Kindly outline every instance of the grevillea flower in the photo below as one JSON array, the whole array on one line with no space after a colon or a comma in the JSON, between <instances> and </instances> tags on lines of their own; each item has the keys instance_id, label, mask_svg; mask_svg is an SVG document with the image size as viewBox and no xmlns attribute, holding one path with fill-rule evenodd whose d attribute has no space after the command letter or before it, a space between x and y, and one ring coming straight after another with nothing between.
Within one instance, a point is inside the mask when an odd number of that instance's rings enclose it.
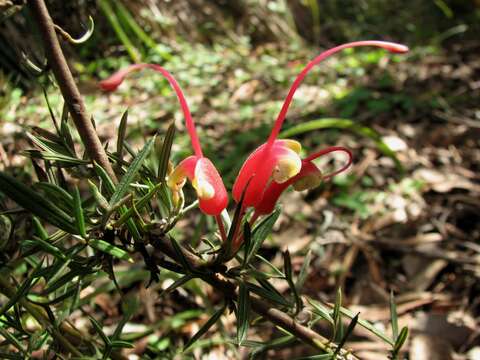
<instances>
[{"instance_id":1,"label":"grevillea flower","mask_svg":"<svg viewBox=\"0 0 480 360\"><path fill-rule=\"evenodd\" d=\"M335 53L347 48L366 46L380 47L394 53L404 53L409 50L405 45L380 41L358 41L338 46L324 52L309 62L297 77L291 87L273 127L267 142L259 147L247 158L238 175L232 190L233 197L237 203L244 194L243 207L255 207L255 212L251 222L255 221L257 216L271 212L280 195L289 185L293 185L298 191L318 186L321 181L331 177L348 168L352 160L351 152L346 149L338 147L331 147L311 155L302 161L299 155L301 146L298 142L291 140L281 140L277 139L296 90L310 70L316 65ZM334 151L342 151L347 153L349 158L345 166L331 174L322 177L320 171L312 161L320 156Z\"/></svg>"},{"instance_id":2,"label":"grevillea flower","mask_svg":"<svg viewBox=\"0 0 480 360\"><path fill-rule=\"evenodd\" d=\"M106 91L114 91L123 81L128 74L134 71L146 68L151 69L161 74L166 78L176 94L181 106L185 119L186 127L190 137L194 155L188 157L179 163L179 164L168 177L167 183L174 193L178 193L182 188L188 179L196 191L199 201L199 207L206 214L216 216L219 222L218 216L226 207L228 203L228 195L222 180L217 170L213 164L208 158L204 157L192 117L185 97L180 87L175 79L169 72L159 65L153 64L135 64L119 71L108 78L100 82L100 88Z\"/></svg>"}]
</instances>

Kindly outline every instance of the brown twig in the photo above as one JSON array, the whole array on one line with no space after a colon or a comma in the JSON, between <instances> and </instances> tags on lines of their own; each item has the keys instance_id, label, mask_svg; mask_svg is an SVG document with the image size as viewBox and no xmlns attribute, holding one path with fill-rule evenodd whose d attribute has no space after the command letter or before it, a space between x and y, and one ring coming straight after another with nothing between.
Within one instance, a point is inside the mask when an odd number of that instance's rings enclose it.
<instances>
[{"instance_id":1,"label":"brown twig","mask_svg":"<svg viewBox=\"0 0 480 360\"><path fill-rule=\"evenodd\" d=\"M335 344L313 330L300 324L293 318L287 314L271 306L266 302L255 297L251 297L251 304L252 310L275 325L284 329L294 335L300 340L316 349L328 352L332 352L335 348ZM236 285L232 282L215 273L208 274L202 273L200 277L214 288L219 291L223 292L224 296L231 299L237 298ZM152 245L172 259L178 262L179 260L176 252L171 243L166 236L159 236L153 235L150 239ZM188 263L189 267L193 269L202 269L206 264L201 262L195 255L183 249L182 251L185 259ZM353 355L343 350L340 355L345 359L358 359Z\"/></svg>"},{"instance_id":2,"label":"brown twig","mask_svg":"<svg viewBox=\"0 0 480 360\"><path fill-rule=\"evenodd\" d=\"M46 6L44 0L30 0L28 4L40 30L46 57L56 79L78 132L92 161L96 161L101 166L102 166L115 183L117 181L116 176L109 161L106 153L92 123L87 113L86 108L63 53L58 40L53 22Z\"/></svg>"}]
</instances>

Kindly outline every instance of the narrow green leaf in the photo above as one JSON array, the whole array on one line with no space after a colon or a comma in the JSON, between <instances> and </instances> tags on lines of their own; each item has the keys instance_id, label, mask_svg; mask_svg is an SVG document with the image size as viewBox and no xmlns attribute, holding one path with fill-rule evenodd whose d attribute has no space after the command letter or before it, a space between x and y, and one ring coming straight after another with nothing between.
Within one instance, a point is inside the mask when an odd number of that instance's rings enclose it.
<instances>
[{"instance_id":1,"label":"narrow green leaf","mask_svg":"<svg viewBox=\"0 0 480 360\"><path fill-rule=\"evenodd\" d=\"M217 322L227 307L224 305L221 309L217 310L212 316L199 330L185 345L183 351L186 351L190 347L201 337Z\"/></svg>"},{"instance_id":2,"label":"narrow green leaf","mask_svg":"<svg viewBox=\"0 0 480 360\"><path fill-rule=\"evenodd\" d=\"M33 185L34 189L39 189L42 193L46 195L46 198L53 202L56 206L69 213L74 207L74 200L71 194L61 187L55 184L46 182L38 182Z\"/></svg>"},{"instance_id":3,"label":"narrow green leaf","mask_svg":"<svg viewBox=\"0 0 480 360\"><path fill-rule=\"evenodd\" d=\"M171 153L171 150L173 143L175 132L176 131L175 124L172 122L167 131L164 138L162 147L160 153L159 158L158 173L157 171L159 181L162 182L164 181L167 174L168 169L168 165Z\"/></svg>"},{"instance_id":4,"label":"narrow green leaf","mask_svg":"<svg viewBox=\"0 0 480 360\"><path fill-rule=\"evenodd\" d=\"M297 291L301 292L301 290L306 280L310 266L311 261L312 257L312 251L310 250L309 249L305 257L299 274L297 278L296 284L295 284Z\"/></svg>"},{"instance_id":5,"label":"narrow green leaf","mask_svg":"<svg viewBox=\"0 0 480 360\"><path fill-rule=\"evenodd\" d=\"M102 210L107 210L109 206L107 201L98 188L95 183L88 179L88 184L91 192L95 200Z\"/></svg>"},{"instance_id":6,"label":"narrow green leaf","mask_svg":"<svg viewBox=\"0 0 480 360\"><path fill-rule=\"evenodd\" d=\"M298 314L301 310L303 307L303 302L300 296L295 285L293 277L293 272L291 262L290 254L288 250L288 249L283 253L284 261L285 277L293 294L296 306L295 313Z\"/></svg>"},{"instance_id":7,"label":"narrow green leaf","mask_svg":"<svg viewBox=\"0 0 480 360\"><path fill-rule=\"evenodd\" d=\"M328 309L319 303L309 298L306 299L313 308L313 312L317 315L321 317L325 320L329 322L333 327L334 323L334 320L330 314Z\"/></svg>"},{"instance_id":8,"label":"narrow green leaf","mask_svg":"<svg viewBox=\"0 0 480 360\"><path fill-rule=\"evenodd\" d=\"M69 151L72 155L76 157L75 145L73 140L72 131L70 126L68 123L68 118L69 112L67 104L65 102L63 109L61 121L60 133L65 146Z\"/></svg>"},{"instance_id":9,"label":"narrow green leaf","mask_svg":"<svg viewBox=\"0 0 480 360\"><path fill-rule=\"evenodd\" d=\"M180 245L177 241L177 240L170 236L170 241L174 250L178 259L175 259L181 263L184 270L189 273L192 273L193 271L187 259L186 259L182 249Z\"/></svg>"},{"instance_id":10,"label":"narrow green leaf","mask_svg":"<svg viewBox=\"0 0 480 360\"><path fill-rule=\"evenodd\" d=\"M256 359L258 355L262 353L271 349L282 348L292 345L296 342L296 338L292 335L287 335L280 337L264 343L254 342L248 341L252 347L257 348L250 354L249 359ZM243 346L248 346L247 341L245 341Z\"/></svg>"},{"instance_id":11,"label":"narrow green leaf","mask_svg":"<svg viewBox=\"0 0 480 360\"><path fill-rule=\"evenodd\" d=\"M331 360L332 358L332 354L320 354L318 355L314 355L303 357L301 357L294 360Z\"/></svg>"},{"instance_id":12,"label":"narrow green leaf","mask_svg":"<svg viewBox=\"0 0 480 360\"><path fill-rule=\"evenodd\" d=\"M107 242L103 240L97 239L90 239L88 242L89 245L94 248L98 250L106 253L116 258L127 261L131 263L134 263L134 261L127 251L126 251Z\"/></svg>"},{"instance_id":13,"label":"narrow green leaf","mask_svg":"<svg viewBox=\"0 0 480 360\"><path fill-rule=\"evenodd\" d=\"M391 291L390 294L390 314L391 320L392 334L392 338L395 342L398 336L398 318L395 300L393 291Z\"/></svg>"},{"instance_id":14,"label":"narrow green leaf","mask_svg":"<svg viewBox=\"0 0 480 360\"><path fill-rule=\"evenodd\" d=\"M57 153L47 152L49 151L29 150L25 150L21 153L33 159L40 159L57 162L60 162L64 164L77 165L85 165L89 163L89 161L72 157L73 156L68 156Z\"/></svg>"},{"instance_id":15,"label":"narrow green leaf","mask_svg":"<svg viewBox=\"0 0 480 360\"><path fill-rule=\"evenodd\" d=\"M342 337L343 328L343 324L341 320L341 314L340 310L342 303L342 292L340 286L337 290L334 306L332 313L332 317L334 321L334 329L332 339L334 340L338 338L338 337Z\"/></svg>"},{"instance_id":16,"label":"narrow green leaf","mask_svg":"<svg viewBox=\"0 0 480 360\"><path fill-rule=\"evenodd\" d=\"M400 333L397 338L392 351L393 355L396 357L398 353L401 349L405 342L408 337L409 331L407 327L403 327L400 332Z\"/></svg>"},{"instance_id":17,"label":"narrow green leaf","mask_svg":"<svg viewBox=\"0 0 480 360\"><path fill-rule=\"evenodd\" d=\"M142 149L133 160L124 176L122 178L115 191L111 197L109 202L110 208L115 204L122 199L122 198L127 192L129 188L131 183L132 183L141 167L143 162L151 150L155 140L155 135L146 143Z\"/></svg>"},{"instance_id":18,"label":"narrow green leaf","mask_svg":"<svg viewBox=\"0 0 480 360\"><path fill-rule=\"evenodd\" d=\"M27 251L37 246L43 250L43 251L52 255L56 258L62 260L66 261L66 257L64 254L62 250L48 242L39 238L35 238L34 240L24 240L22 243L22 248L27 249Z\"/></svg>"},{"instance_id":19,"label":"narrow green leaf","mask_svg":"<svg viewBox=\"0 0 480 360\"><path fill-rule=\"evenodd\" d=\"M88 238L87 237L85 222L80 193L77 186L74 189L74 212L78 230L80 235L84 238Z\"/></svg>"},{"instance_id":20,"label":"narrow green leaf","mask_svg":"<svg viewBox=\"0 0 480 360\"><path fill-rule=\"evenodd\" d=\"M6 340L16 348L23 354L26 355L26 350L20 341L11 333L7 330L2 327L0 327L0 333L3 337Z\"/></svg>"},{"instance_id":21,"label":"narrow green leaf","mask_svg":"<svg viewBox=\"0 0 480 360\"><path fill-rule=\"evenodd\" d=\"M13 306L21 299L26 296L29 291L34 284L34 282L38 276L38 273L41 268L43 264L43 258L33 270L28 278L24 280L24 281L15 294L11 297L6 304L4 304L0 310L0 317L2 316Z\"/></svg>"},{"instance_id":22,"label":"narrow green leaf","mask_svg":"<svg viewBox=\"0 0 480 360\"><path fill-rule=\"evenodd\" d=\"M137 211L142 209L144 207L149 204L149 202L158 191L161 188L162 184L160 183L155 186L148 191L145 195L136 202L134 206ZM127 210L126 210L115 223L115 227L117 227L123 224L135 214L135 211L133 207L132 207Z\"/></svg>"},{"instance_id":23,"label":"narrow green leaf","mask_svg":"<svg viewBox=\"0 0 480 360\"><path fill-rule=\"evenodd\" d=\"M0 172L0 190L21 206L30 211L35 215L56 226L72 234L78 234L77 230L72 217L71 217L48 200L29 187L25 185L6 173Z\"/></svg>"},{"instance_id":24,"label":"narrow green leaf","mask_svg":"<svg viewBox=\"0 0 480 360\"><path fill-rule=\"evenodd\" d=\"M275 291L269 290L251 283L247 283L247 289L252 292L263 298L283 306L290 306L291 304Z\"/></svg>"},{"instance_id":25,"label":"narrow green leaf","mask_svg":"<svg viewBox=\"0 0 480 360\"><path fill-rule=\"evenodd\" d=\"M272 231L273 226L277 220L280 214L280 210L278 207L274 212L260 222L258 226L253 230L252 235L252 243L251 250L247 257L247 263L251 263L250 262L260 248L264 241L267 237Z\"/></svg>"},{"instance_id":26,"label":"narrow green leaf","mask_svg":"<svg viewBox=\"0 0 480 360\"><path fill-rule=\"evenodd\" d=\"M53 279L48 282L48 287L43 290L40 294L43 296L47 296L51 293L65 286L65 285L69 285L73 279L83 273L81 269L73 269L65 274L64 274L57 278ZM94 272L93 268L91 271Z\"/></svg>"},{"instance_id":27,"label":"narrow green leaf","mask_svg":"<svg viewBox=\"0 0 480 360\"><path fill-rule=\"evenodd\" d=\"M246 268L247 264L248 266L247 260L249 252L250 254L252 243L252 238L251 229L250 225L248 221L245 221L244 226L243 232L244 242L244 255L242 263L242 269Z\"/></svg>"},{"instance_id":28,"label":"narrow green leaf","mask_svg":"<svg viewBox=\"0 0 480 360\"><path fill-rule=\"evenodd\" d=\"M33 216L32 219L35 231L38 237L43 240L47 240L49 237L48 233L47 232L41 223L39 219L35 216Z\"/></svg>"},{"instance_id":29,"label":"narrow green leaf","mask_svg":"<svg viewBox=\"0 0 480 360\"><path fill-rule=\"evenodd\" d=\"M248 289L243 282L240 282L239 287L238 303L237 322L237 341L238 345L242 345L243 342L246 338L248 334L249 323L250 305L250 297Z\"/></svg>"},{"instance_id":30,"label":"narrow green leaf","mask_svg":"<svg viewBox=\"0 0 480 360\"><path fill-rule=\"evenodd\" d=\"M173 282L172 284L165 289L159 293L159 297L163 296L182 286L194 278L195 278L194 275L190 274L186 274Z\"/></svg>"},{"instance_id":31,"label":"narrow green leaf","mask_svg":"<svg viewBox=\"0 0 480 360\"><path fill-rule=\"evenodd\" d=\"M46 88L42 86L42 89L43 93L50 115L51 118L55 128L57 131L58 132L59 130L56 118L50 103L47 92ZM37 71L40 75L43 72L42 69L38 68L37 67ZM29 62L31 63L31 62L25 55L25 59ZM36 66L36 65L32 63L33 67L34 69ZM24 55L23 52L22 55Z\"/></svg>"},{"instance_id":32,"label":"narrow green leaf","mask_svg":"<svg viewBox=\"0 0 480 360\"><path fill-rule=\"evenodd\" d=\"M222 247L222 252L217 261L220 262L224 262L231 259L235 254L231 251L233 251L232 246L236 236L238 236L238 230L243 217L243 213L244 209L243 204L245 193L245 191L248 187L250 180L247 183L239 201L236 206L233 219L227 235L227 238L225 242Z\"/></svg>"},{"instance_id":33,"label":"narrow green leaf","mask_svg":"<svg viewBox=\"0 0 480 360\"><path fill-rule=\"evenodd\" d=\"M102 340L106 346L111 346L111 340L105 334L103 331L102 327L98 322L97 320L90 316L88 316L90 321L95 329L95 330L97 333L102 339Z\"/></svg>"},{"instance_id":34,"label":"narrow green leaf","mask_svg":"<svg viewBox=\"0 0 480 360\"><path fill-rule=\"evenodd\" d=\"M0 357L1 359L16 360L24 360L25 358L25 356L24 355L20 355L15 353L10 353L0 352Z\"/></svg>"},{"instance_id":35,"label":"narrow green leaf","mask_svg":"<svg viewBox=\"0 0 480 360\"><path fill-rule=\"evenodd\" d=\"M107 197L111 197L112 195L115 191L115 185L112 180L107 173L98 163L94 162L94 168L97 175L101 180L102 182L102 188L107 196Z\"/></svg>"},{"instance_id":36,"label":"narrow green leaf","mask_svg":"<svg viewBox=\"0 0 480 360\"><path fill-rule=\"evenodd\" d=\"M274 277L285 278L285 274L279 269L269 261L260 255L256 253L255 258L259 260L265 264L273 270L275 274L274 273L272 277ZM250 268L254 266L250 264Z\"/></svg>"},{"instance_id":37,"label":"narrow green leaf","mask_svg":"<svg viewBox=\"0 0 480 360\"><path fill-rule=\"evenodd\" d=\"M119 125L117 138L116 155L119 161L119 164L121 164L123 160L123 144L125 140L128 117L128 108L123 114Z\"/></svg>"},{"instance_id":38,"label":"narrow green leaf","mask_svg":"<svg viewBox=\"0 0 480 360\"><path fill-rule=\"evenodd\" d=\"M368 330L384 341L392 346L394 345L394 343L391 338L384 333L380 330L378 329L372 324L367 321L360 319L358 319L358 324L364 328ZM348 317L351 319L355 316L353 312L348 309L342 307L341 306L340 311L343 315Z\"/></svg>"},{"instance_id":39,"label":"narrow green leaf","mask_svg":"<svg viewBox=\"0 0 480 360\"><path fill-rule=\"evenodd\" d=\"M335 359L337 355L338 355L349 337L353 331L353 330L357 324L359 315L359 313L357 313L351 320L340 342L338 343L333 355L334 360Z\"/></svg>"},{"instance_id":40,"label":"narrow green leaf","mask_svg":"<svg viewBox=\"0 0 480 360\"><path fill-rule=\"evenodd\" d=\"M111 346L112 349L125 348L134 348L135 346L131 342L119 340L114 340L116 341L112 341L110 346Z\"/></svg>"}]
</instances>

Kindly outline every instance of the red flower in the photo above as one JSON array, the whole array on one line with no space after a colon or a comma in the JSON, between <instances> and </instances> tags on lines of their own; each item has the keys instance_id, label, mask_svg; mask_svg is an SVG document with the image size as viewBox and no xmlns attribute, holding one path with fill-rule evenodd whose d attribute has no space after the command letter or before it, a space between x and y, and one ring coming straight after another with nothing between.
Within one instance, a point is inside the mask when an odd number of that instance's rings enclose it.
<instances>
[{"instance_id":1,"label":"red flower","mask_svg":"<svg viewBox=\"0 0 480 360\"><path fill-rule=\"evenodd\" d=\"M191 182L196 191L199 201L199 207L205 214L217 216L225 209L228 203L228 195L222 180L217 170L213 164L208 158L204 157L202 151L195 127L187 102L180 87L172 75L161 66L154 64L135 64L119 71L108 78L100 82L100 87L106 91L114 91L123 81L128 74L136 70L148 68L160 73L166 78L176 94L184 114L187 130L189 134L194 152L195 154L185 159L177 166L169 177L167 182L172 191L177 192L181 190L187 179Z\"/></svg>"},{"instance_id":2,"label":"red flower","mask_svg":"<svg viewBox=\"0 0 480 360\"><path fill-rule=\"evenodd\" d=\"M298 142L291 140L281 140L277 139L294 95L300 84L311 69L328 57L346 48L365 46L373 46L383 48L394 53L403 53L409 51L406 46L394 43L379 41L360 41L340 45L324 52L308 63L295 80L291 87L273 127L267 142L259 147L247 158L238 175L233 187L233 198L238 202L244 192L243 207L253 207L257 210L253 220L259 215L271 212L280 194L291 184L300 189L306 189L319 185L321 181L333 176L345 170L350 166L352 159L350 151L344 148L332 147L301 160L298 154L302 146ZM347 164L339 170L334 173L322 178L320 170L313 164L312 160L322 155L334 151L345 151L349 157Z\"/></svg>"}]
</instances>

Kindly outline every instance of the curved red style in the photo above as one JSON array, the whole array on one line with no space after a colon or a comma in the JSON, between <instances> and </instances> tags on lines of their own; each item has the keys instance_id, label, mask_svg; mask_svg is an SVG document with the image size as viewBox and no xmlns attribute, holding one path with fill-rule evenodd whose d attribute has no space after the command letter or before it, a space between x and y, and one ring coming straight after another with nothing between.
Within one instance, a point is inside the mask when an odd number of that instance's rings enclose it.
<instances>
[{"instance_id":1,"label":"curved red style","mask_svg":"<svg viewBox=\"0 0 480 360\"><path fill-rule=\"evenodd\" d=\"M222 180L217 170L211 161L203 156L203 154L193 120L186 100L182 90L175 79L167 70L160 66L155 64L134 64L117 72L108 78L99 83L100 88L106 91L115 91L124 80L127 75L134 71L149 68L163 75L167 80L175 92L185 117L186 127L190 137L194 154L181 162L169 177L168 182L173 191L179 191L184 185L187 178L190 180L197 193L199 200L199 207L205 214L217 216L225 209L228 203L228 195Z\"/></svg>"},{"instance_id":2,"label":"curved red style","mask_svg":"<svg viewBox=\"0 0 480 360\"><path fill-rule=\"evenodd\" d=\"M278 115L268 139L267 142L258 148L248 157L240 171L234 184L232 192L234 200L238 202L244 192L244 200L243 205L246 207L256 207L261 203L269 184L272 180L272 175L277 165L275 154L277 146L277 139L294 95L296 91L305 77L312 68L330 56L344 49L348 48L366 46L371 46L383 48L394 53L404 53L408 51L408 47L395 43L380 41L359 41L341 45L328 50L319 55L307 64L294 81L287 95L283 105ZM292 178L298 174L292 173ZM281 187L286 186L284 182Z\"/></svg>"}]
</instances>

